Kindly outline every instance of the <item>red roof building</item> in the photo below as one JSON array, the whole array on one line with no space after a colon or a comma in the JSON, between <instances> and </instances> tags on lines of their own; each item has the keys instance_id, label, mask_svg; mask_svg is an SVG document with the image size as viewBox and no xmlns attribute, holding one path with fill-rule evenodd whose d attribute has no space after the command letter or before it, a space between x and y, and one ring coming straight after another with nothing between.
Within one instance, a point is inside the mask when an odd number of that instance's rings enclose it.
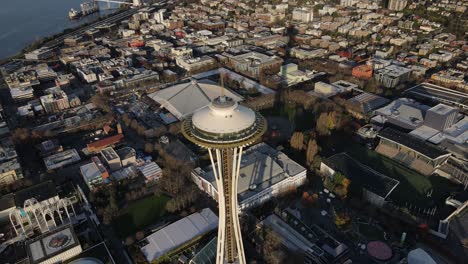
<instances>
[{"instance_id":1,"label":"red roof building","mask_svg":"<svg viewBox=\"0 0 468 264\"><path fill-rule=\"evenodd\" d=\"M124 137L124 135L122 134L118 134L113 136L112 136L87 144L87 150L92 153L96 153L109 146L111 146L120 142L121 142Z\"/></svg>"},{"instance_id":2,"label":"red roof building","mask_svg":"<svg viewBox=\"0 0 468 264\"><path fill-rule=\"evenodd\" d=\"M372 66L370 66L365 64L354 67L352 70L352 76L363 79L371 79L373 74L373 71Z\"/></svg>"}]
</instances>

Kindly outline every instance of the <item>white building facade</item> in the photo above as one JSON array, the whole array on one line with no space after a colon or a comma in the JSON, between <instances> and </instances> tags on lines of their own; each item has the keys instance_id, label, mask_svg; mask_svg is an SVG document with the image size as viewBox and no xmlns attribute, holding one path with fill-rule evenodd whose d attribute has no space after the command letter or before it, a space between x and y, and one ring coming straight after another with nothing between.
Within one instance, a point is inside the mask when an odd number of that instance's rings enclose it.
<instances>
[{"instance_id":1,"label":"white building facade","mask_svg":"<svg viewBox=\"0 0 468 264\"><path fill-rule=\"evenodd\" d=\"M245 210L262 204L274 197L300 186L306 182L306 169L292 160L283 153L276 150L264 143L260 143L247 150L243 155L240 168L239 186L238 190L239 202L238 208L241 212ZM215 182L212 178L212 170L210 165L208 168L197 168L192 171L192 179L200 189L210 195L213 199L218 200L218 193ZM260 173L258 168L263 168Z\"/></svg>"}]
</instances>

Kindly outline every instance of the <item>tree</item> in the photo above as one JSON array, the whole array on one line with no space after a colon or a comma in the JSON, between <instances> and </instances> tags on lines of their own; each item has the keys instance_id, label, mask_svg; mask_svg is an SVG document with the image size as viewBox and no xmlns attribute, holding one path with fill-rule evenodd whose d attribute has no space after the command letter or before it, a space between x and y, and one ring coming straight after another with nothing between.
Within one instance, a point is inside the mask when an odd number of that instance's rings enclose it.
<instances>
[{"instance_id":1,"label":"tree","mask_svg":"<svg viewBox=\"0 0 468 264\"><path fill-rule=\"evenodd\" d=\"M131 121L131 120L128 114L126 113L125 112L122 116L122 119L125 125L128 126L130 125Z\"/></svg>"},{"instance_id":2,"label":"tree","mask_svg":"<svg viewBox=\"0 0 468 264\"><path fill-rule=\"evenodd\" d=\"M130 124L131 128L135 130L139 129L138 128L138 124L139 125L137 120L133 119L132 120Z\"/></svg>"},{"instance_id":3,"label":"tree","mask_svg":"<svg viewBox=\"0 0 468 264\"><path fill-rule=\"evenodd\" d=\"M337 213L335 212L334 216L334 220L335 224L338 228L342 228L346 227L349 223L350 222L350 218L348 214L344 213Z\"/></svg>"},{"instance_id":4,"label":"tree","mask_svg":"<svg viewBox=\"0 0 468 264\"><path fill-rule=\"evenodd\" d=\"M154 150L154 145L148 142L145 144L145 152L149 154L153 152Z\"/></svg>"},{"instance_id":5,"label":"tree","mask_svg":"<svg viewBox=\"0 0 468 264\"><path fill-rule=\"evenodd\" d=\"M104 210L103 215L103 223L106 225L110 225L112 222L114 216L113 212L111 208L111 206L107 206Z\"/></svg>"},{"instance_id":6,"label":"tree","mask_svg":"<svg viewBox=\"0 0 468 264\"><path fill-rule=\"evenodd\" d=\"M170 213L173 213L177 211L177 207L175 199L174 198L170 200L166 203L166 205L165 209Z\"/></svg>"},{"instance_id":7,"label":"tree","mask_svg":"<svg viewBox=\"0 0 468 264\"><path fill-rule=\"evenodd\" d=\"M128 236L125 240L125 245L130 246L134 244L135 240L133 237L134 236Z\"/></svg>"},{"instance_id":8,"label":"tree","mask_svg":"<svg viewBox=\"0 0 468 264\"><path fill-rule=\"evenodd\" d=\"M338 112L334 111L330 111L332 112L325 112L321 113L316 123L316 129L318 133L322 136L326 135L330 135L332 130L334 130L338 125L341 120L341 116Z\"/></svg>"},{"instance_id":9,"label":"tree","mask_svg":"<svg viewBox=\"0 0 468 264\"><path fill-rule=\"evenodd\" d=\"M263 246L262 251L265 262L269 264L276 264L285 263L284 259L285 255L280 249L281 249L281 237L275 233L275 232L268 228L267 227L264 231L263 242Z\"/></svg>"},{"instance_id":10,"label":"tree","mask_svg":"<svg viewBox=\"0 0 468 264\"><path fill-rule=\"evenodd\" d=\"M169 133L171 133L173 135L177 135L180 131L181 127L181 123L179 121L178 123L174 123L169 126Z\"/></svg>"},{"instance_id":11,"label":"tree","mask_svg":"<svg viewBox=\"0 0 468 264\"><path fill-rule=\"evenodd\" d=\"M30 139L30 131L26 128L18 128L14 130L12 134L12 139L15 143L19 143L24 142Z\"/></svg>"},{"instance_id":12,"label":"tree","mask_svg":"<svg viewBox=\"0 0 468 264\"><path fill-rule=\"evenodd\" d=\"M138 135L143 136L145 134L146 128L144 125L140 124L138 125L136 130L137 130Z\"/></svg>"},{"instance_id":13,"label":"tree","mask_svg":"<svg viewBox=\"0 0 468 264\"><path fill-rule=\"evenodd\" d=\"M160 137L166 133L167 131L166 127L164 126L159 126L161 127L154 128L155 135L156 137Z\"/></svg>"},{"instance_id":14,"label":"tree","mask_svg":"<svg viewBox=\"0 0 468 264\"><path fill-rule=\"evenodd\" d=\"M318 152L318 147L317 143L315 139L310 139L308 143L306 155L307 163L310 167L312 165L315 157Z\"/></svg>"},{"instance_id":15,"label":"tree","mask_svg":"<svg viewBox=\"0 0 468 264\"><path fill-rule=\"evenodd\" d=\"M333 182L336 184L340 184L342 185L344 180L347 178L342 174L343 173L337 172L333 175Z\"/></svg>"},{"instance_id":16,"label":"tree","mask_svg":"<svg viewBox=\"0 0 468 264\"><path fill-rule=\"evenodd\" d=\"M145 237L145 233L142 231L138 231L135 235L136 240L138 240L138 241L143 239Z\"/></svg>"},{"instance_id":17,"label":"tree","mask_svg":"<svg viewBox=\"0 0 468 264\"><path fill-rule=\"evenodd\" d=\"M91 98L91 102L97 107L101 109L106 112L111 112L111 110L108 103L109 99L109 98L101 94L96 94Z\"/></svg>"},{"instance_id":18,"label":"tree","mask_svg":"<svg viewBox=\"0 0 468 264\"><path fill-rule=\"evenodd\" d=\"M301 132L294 132L290 140L290 144L292 148L298 150L302 150L304 146L304 134Z\"/></svg>"}]
</instances>

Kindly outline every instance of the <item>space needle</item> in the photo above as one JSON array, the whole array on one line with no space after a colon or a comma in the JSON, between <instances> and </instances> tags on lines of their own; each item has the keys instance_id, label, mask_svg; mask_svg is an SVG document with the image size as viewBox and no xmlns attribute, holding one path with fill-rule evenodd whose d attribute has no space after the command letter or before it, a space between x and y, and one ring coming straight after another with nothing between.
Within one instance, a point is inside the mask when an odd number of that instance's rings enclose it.
<instances>
[{"instance_id":1,"label":"space needle","mask_svg":"<svg viewBox=\"0 0 468 264\"><path fill-rule=\"evenodd\" d=\"M237 194L239 174L243 148L257 141L265 132L267 127L265 118L256 112L235 102L232 98L223 95L214 99L211 104L199 110L182 122L182 133L190 141L208 150L214 173L218 195L219 217L217 244L217 255L216 264L232 263L245 264L246 262L238 214L238 201Z\"/></svg>"}]
</instances>

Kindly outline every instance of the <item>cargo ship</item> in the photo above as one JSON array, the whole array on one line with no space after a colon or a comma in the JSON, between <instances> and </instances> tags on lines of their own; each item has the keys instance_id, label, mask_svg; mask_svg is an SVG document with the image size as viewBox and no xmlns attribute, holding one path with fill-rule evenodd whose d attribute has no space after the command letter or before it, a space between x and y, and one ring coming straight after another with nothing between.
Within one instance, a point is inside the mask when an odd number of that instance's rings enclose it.
<instances>
[{"instance_id":1,"label":"cargo ship","mask_svg":"<svg viewBox=\"0 0 468 264\"><path fill-rule=\"evenodd\" d=\"M78 11L72 8L69 12L68 15L70 19L77 19L81 17L89 15L95 13L99 11L99 6L97 2L93 0L94 1L85 2L80 5L81 11Z\"/></svg>"}]
</instances>

